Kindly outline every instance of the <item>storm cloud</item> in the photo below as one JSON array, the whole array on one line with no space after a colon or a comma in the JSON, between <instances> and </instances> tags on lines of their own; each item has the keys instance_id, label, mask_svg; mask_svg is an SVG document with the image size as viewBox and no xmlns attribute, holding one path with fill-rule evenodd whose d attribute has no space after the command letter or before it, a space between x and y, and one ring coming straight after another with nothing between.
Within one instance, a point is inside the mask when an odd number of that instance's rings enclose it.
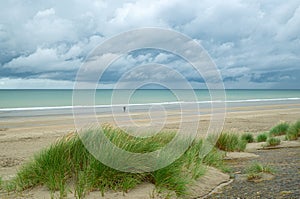
<instances>
[{"instance_id":1,"label":"storm cloud","mask_svg":"<svg viewBox=\"0 0 300 199\"><path fill-rule=\"evenodd\" d=\"M150 27L158 27L170 29L183 33L203 46L217 66L221 73L226 88L277 88L300 89L300 2L296 0L282 1L278 0L252 1L238 0L220 1L181 1L177 0L171 1L166 0L158 1L105 1L94 0L80 1L12 1L0 1L0 88L72 88L78 69L92 50L106 40L122 32L137 28ZM120 76L134 66L144 64L155 63L167 65L186 77L195 88L202 88L205 84L204 80L189 64L172 54L166 52L145 50L138 53L133 52L118 59L104 74L100 82L106 88L112 88ZM157 79L176 81L171 75L153 71L149 70L137 71L137 75L132 72L130 81L155 73ZM151 34L147 39L151 40L156 36Z\"/></svg>"}]
</instances>

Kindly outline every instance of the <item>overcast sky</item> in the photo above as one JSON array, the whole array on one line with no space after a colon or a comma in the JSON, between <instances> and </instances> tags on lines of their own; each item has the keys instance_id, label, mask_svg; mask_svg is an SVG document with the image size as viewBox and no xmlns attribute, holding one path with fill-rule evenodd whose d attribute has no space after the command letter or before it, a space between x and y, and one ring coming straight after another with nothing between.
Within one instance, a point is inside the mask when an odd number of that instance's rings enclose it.
<instances>
[{"instance_id":1,"label":"overcast sky","mask_svg":"<svg viewBox=\"0 0 300 199\"><path fill-rule=\"evenodd\" d=\"M158 27L176 30L199 42L207 51L221 72L224 83L226 88L278 88L289 89L300 88L300 0L264 0L258 1L254 0L200 1L165 0L157 1L117 1L81 0L69 1L33 1L9 0L0 2L0 89L13 88L72 88L78 70L90 51L106 40L122 32L137 28L150 27ZM104 74L101 83L105 88L111 88L120 76L131 68L142 64L157 63L173 67L180 73L196 88L203 84L203 80L196 75L192 67L172 54L163 51L146 50L125 55L113 64ZM172 74L152 70L156 79L172 80ZM148 74L151 68L144 71L139 69L135 76L130 76L132 81L143 78ZM151 40L151 34L148 39Z\"/></svg>"}]
</instances>

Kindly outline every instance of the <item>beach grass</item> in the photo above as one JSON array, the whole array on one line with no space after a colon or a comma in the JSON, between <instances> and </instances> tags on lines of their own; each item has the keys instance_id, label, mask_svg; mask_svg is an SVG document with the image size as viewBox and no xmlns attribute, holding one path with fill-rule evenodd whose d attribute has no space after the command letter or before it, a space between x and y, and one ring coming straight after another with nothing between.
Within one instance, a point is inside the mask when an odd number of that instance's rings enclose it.
<instances>
[{"instance_id":1,"label":"beach grass","mask_svg":"<svg viewBox=\"0 0 300 199\"><path fill-rule=\"evenodd\" d=\"M298 130L294 125L291 125L288 130L286 134L286 140L297 140L298 138L298 133L299 135Z\"/></svg>"},{"instance_id":2,"label":"beach grass","mask_svg":"<svg viewBox=\"0 0 300 199\"><path fill-rule=\"evenodd\" d=\"M247 143L247 141L241 139L239 135L233 133L229 133L223 132L218 138L217 142L216 143L216 147L220 149L220 150L227 151L231 151L229 152L236 151L244 151L246 147Z\"/></svg>"},{"instance_id":3,"label":"beach grass","mask_svg":"<svg viewBox=\"0 0 300 199\"><path fill-rule=\"evenodd\" d=\"M219 169L223 172L225 173L229 173L233 171L232 170L229 166L225 164L223 160L226 155L227 154L223 151L218 150L220 149L214 148L204 157L203 162L203 163L209 166L211 166Z\"/></svg>"},{"instance_id":4,"label":"beach grass","mask_svg":"<svg viewBox=\"0 0 300 199\"><path fill-rule=\"evenodd\" d=\"M272 128L271 129L269 132L270 136L276 136L285 135L289 127L289 124L286 122L282 122Z\"/></svg>"},{"instance_id":5,"label":"beach grass","mask_svg":"<svg viewBox=\"0 0 300 199\"><path fill-rule=\"evenodd\" d=\"M273 168L267 165L264 165L258 162L253 162L251 165L246 168L247 178L249 180L254 180L259 179L263 176L260 175L263 173L268 173L272 174L276 171Z\"/></svg>"},{"instance_id":6,"label":"beach grass","mask_svg":"<svg viewBox=\"0 0 300 199\"><path fill-rule=\"evenodd\" d=\"M297 121L292 125L295 126L298 131L300 137L300 120Z\"/></svg>"},{"instance_id":7,"label":"beach grass","mask_svg":"<svg viewBox=\"0 0 300 199\"><path fill-rule=\"evenodd\" d=\"M206 165L211 165L217 167L223 166L222 157L219 151L215 149L208 153L204 159L200 158L199 153L203 144L202 140L194 140L184 154L168 166L152 172L143 172L137 173L123 172L109 167L99 161L92 155L88 151L77 134L64 137L53 144L49 147L36 154L32 160L22 166L14 179L6 183L10 187L7 191L21 191L41 185L46 186L53 195L58 190L60 197L65 197L71 185L74 189L74 196L77 198L82 198L91 191L98 190L104 195L107 190L120 190L125 192L144 182L149 182L154 184L158 190L165 190L174 191L178 197L187 194L188 186L196 179L204 175L206 169ZM174 136L175 132L161 132L149 138L138 138L131 136L119 129L108 126L101 129L108 139L120 148L137 153L144 153L158 150L165 146ZM85 132L83 136L90 136L94 139L96 134L99 133L98 129L90 129Z\"/></svg>"},{"instance_id":8,"label":"beach grass","mask_svg":"<svg viewBox=\"0 0 300 199\"><path fill-rule=\"evenodd\" d=\"M213 148L211 152L206 155L203 160L203 161L206 165L218 168L222 168L224 166L224 162L222 161L225 156L225 153L224 153L218 149L217 148Z\"/></svg>"},{"instance_id":9,"label":"beach grass","mask_svg":"<svg viewBox=\"0 0 300 199\"><path fill-rule=\"evenodd\" d=\"M282 141L278 138L272 137L268 139L267 142L267 146L276 146L280 144L281 142Z\"/></svg>"},{"instance_id":10,"label":"beach grass","mask_svg":"<svg viewBox=\"0 0 300 199\"><path fill-rule=\"evenodd\" d=\"M244 133L243 135L242 133L241 139L246 141L247 143L251 143L255 141L254 137L252 133Z\"/></svg>"},{"instance_id":11,"label":"beach grass","mask_svg":"<svg viewBox=\"0 0 300 199\"><path fill-rule=\"evenodd\" d=\"M300 120L297 121L297 122L289 126L289 127L286 134L286 139L289 140L297 140L300 135Z\"/></svg>"},{"instance_id":12,"label":"beach grass","mask_svg":"<svg viewBox=\"0 0 300 199\"><path fill-rule=\"evenodd\" d=\"M256 137L256 141L259 142L263 142L267 141L268 137L267 133L261 133Z\"/></svg>"},{"instance_id":13,"label":"beach grass","mask_svg":"<svg viewBox=\"0 0 300 199\"><path fill-rule=\"evenodd\" d=\"M246 168L246 172L249 173L257 173L261 172L268 173L274 173L274 169L271 167L267 165L264 165L258 162L253 162L250 166Z\"/></svg>"},{"instance_id":14,"label":"beach grass","mask_svg":"<svg viewBox=\"0 0 300 199\"><path fill-rule=\"evenodd\" d=\"M11 192L16 190L16 183L13 181L4 181L2 178L2 190L7 192L9 194Z\"/></svg>"}]
</instances>

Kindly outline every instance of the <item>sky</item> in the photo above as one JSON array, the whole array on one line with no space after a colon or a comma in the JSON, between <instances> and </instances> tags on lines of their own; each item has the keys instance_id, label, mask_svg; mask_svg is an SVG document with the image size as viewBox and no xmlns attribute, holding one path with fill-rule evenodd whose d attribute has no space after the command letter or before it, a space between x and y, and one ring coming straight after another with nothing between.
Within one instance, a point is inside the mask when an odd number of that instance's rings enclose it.
<instances>
[{"instance_id":1,"label":"sky","mask_svg":"<svg viewBox=\"0 0 300 199\"><path fill-rule=\"evenodd\" d=\"M175 0L148 1L144 0L136 1L104 1L94 0L78 1L32 1L9 0L0 2L0 89L49 88L73 88L77 72L93 49L109 39L121 33L139 28L154 27L177 31L197 42L205 49L220 72L226 89L300 89L300 0L250 0L246 1L240 0L209 0L197 1L189 0L185 1ZM123 55L104 72L100 82L100 88L112 88L125 72L137 66L158 63L172 68L182 75L195 88L203 88L205 82L186 61L171 53L163 51L145 49ZM150 67L141 67L126 78L131 82L153 78L157 81L175 81L168 72L156 70ZM156 35L151 33L147 38L151 42Z\"/></svg>"}]
</instances>

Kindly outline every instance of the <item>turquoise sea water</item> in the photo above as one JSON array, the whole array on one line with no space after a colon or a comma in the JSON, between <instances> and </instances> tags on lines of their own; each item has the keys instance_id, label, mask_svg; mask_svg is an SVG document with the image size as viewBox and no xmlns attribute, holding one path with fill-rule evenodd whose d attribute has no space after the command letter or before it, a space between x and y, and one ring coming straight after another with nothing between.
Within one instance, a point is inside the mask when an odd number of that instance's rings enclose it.
<instances>
[{"instance_id":1,"label":"turquoise sea water","mask_svg":"<svg viewBox=\"0 0 300 199\"><path fill-rule=\"evenodd\" d=\"M171 91L167 90L152 90L147 89L143 90L137 90L133 92L130 90L97 90L95 94L95 105L111 105L134 104L166 103L175 102L188 102L192 101L203 102L208 102L221 99L211 99L208 90L202 90L189 91L185 90L175 90ZM24 109L28 110L36 108L42 109L61 108L67 108L72 106L72 100L73 90L0 90L0 111L6 111L20 110ZM299 102L300 98L300 90L226 90L226 101L230 103L240 102L255 101L259 102L262 101L291 101L295 100ZM82 97L82 105L84 105L85 91L82 91L81 95Z\"/></svg>"}]
</instances>

